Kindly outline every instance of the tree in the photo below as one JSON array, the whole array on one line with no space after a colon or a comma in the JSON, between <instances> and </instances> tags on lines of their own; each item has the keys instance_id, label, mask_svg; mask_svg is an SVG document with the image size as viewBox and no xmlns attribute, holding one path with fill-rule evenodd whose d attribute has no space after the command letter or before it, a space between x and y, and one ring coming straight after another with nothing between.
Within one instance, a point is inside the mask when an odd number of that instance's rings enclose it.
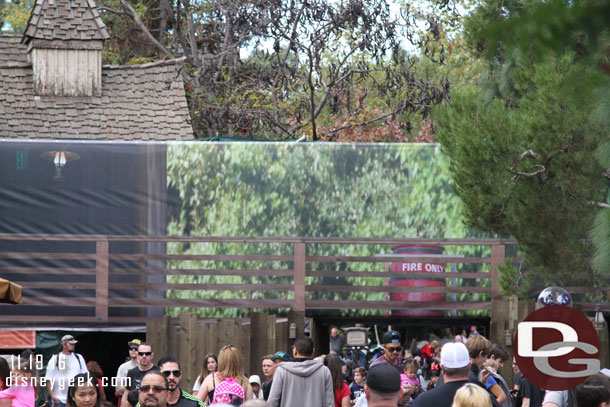
<instances>
[{"instance_id":1,"label":"tree","mask_svg":"<svg viewBox=\"0 0 610 407\"><path fill-rule=\"evenodd\" d=\"M466 205L466 217L469 224L490 232L516 237L524 254L526 269L535 270L535 276L545 282L564 283L579 277L579 273L591 271L590 227L595 221L598 237L609 237L607 223L607 166L609 125L590 113L608 105L600 97L600 90L608 88L608 78L601 69L599 39L588 29L602 26L597 18L596 24L584 25L591 15L585 2L556 2L525 4L519 1L500 2L489 0L482 3L466 22L466 37L474 52L485 57L488 65L487 76L480 86L454 91L450 104L436 111L437 137L452 161L451 166L458 193ZM608 271L608 267L594 261L598 271Z\"/></svg>"},{"instance_id":2,"label":"tree","mask_svg":"<svg viewBox=\"0 0 610 407\"><path fill-rule=\"evenodd\" d=\"M260 138L287 139L310 135L313 140L327 139L345 127L355 128L399 118L401 123L406 124L411 116L427 115L431 108L446 98L450 86L441 78L435 82L416 76L413 66L416 60L404 50L419 48L420 54L438 62L443 61L444 49L440 41L441 25L455 23L455 6L448 0L440 1L426 13L405 6L399 11L390 0L352 0L340 2L325 0L230 0L193 2L189 0L131 3L127 0L104 0L101 7L107 19L109 14L127 16L147 40L162 56L170 58L184 56L187 63L183 72L187 88L194 127L200 136L223 135ZM322 115L348 114L370 94L384 105L357 120L319 126Z\"/></svg>"}]
</instances>

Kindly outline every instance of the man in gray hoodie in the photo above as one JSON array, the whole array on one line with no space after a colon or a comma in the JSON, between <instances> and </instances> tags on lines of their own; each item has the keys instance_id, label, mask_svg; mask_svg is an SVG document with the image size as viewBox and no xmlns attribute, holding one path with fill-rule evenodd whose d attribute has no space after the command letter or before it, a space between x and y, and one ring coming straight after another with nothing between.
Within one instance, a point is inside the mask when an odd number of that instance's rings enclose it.
<instances>
[{"instance_id":1,"label":"man in gray hoodie","mask_svg":"<svg viewBox=\"0 0 610 407\"><path fill-rule=\"evenodd\" d=\"M295 407L299 406L316 407L334 407L333 381L329 369L321 363L311 359L314 352L313 342L309 337L301 336L295 342L293 349L293 361L281 363L276 369L268 401L269 407Z\"/></svg>"}]
</instances>

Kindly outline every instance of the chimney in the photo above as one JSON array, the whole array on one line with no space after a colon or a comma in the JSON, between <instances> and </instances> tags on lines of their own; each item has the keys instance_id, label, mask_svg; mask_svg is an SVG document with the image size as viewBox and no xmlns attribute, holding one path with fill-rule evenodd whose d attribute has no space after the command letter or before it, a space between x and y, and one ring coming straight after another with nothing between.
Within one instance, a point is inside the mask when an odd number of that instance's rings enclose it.
<instances>
[{"instance_id":1,"label":"chimney","mask_svg":"<svg viewBox=\"0 0 610 407\"><path fill-rule=\"evenodd\" d=\"M92 0L37 0L32 10L22 41L28 48L28 57L32 64L33 78L36 95L72 97L79 96L101 96L102 87L101 74L103 41L109 36Z\"/></svg>"}]
</instances>

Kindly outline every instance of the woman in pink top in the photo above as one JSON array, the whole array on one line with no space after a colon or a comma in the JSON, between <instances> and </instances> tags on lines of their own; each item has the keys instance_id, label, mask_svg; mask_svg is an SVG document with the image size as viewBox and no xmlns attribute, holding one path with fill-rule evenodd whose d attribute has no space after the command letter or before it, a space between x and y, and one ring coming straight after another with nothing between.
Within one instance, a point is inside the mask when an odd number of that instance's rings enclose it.
<instances>
[{"instance_id":1,"label":"woman in pink top","mask_svg":"<svg viewBox=\"0 0 610 407\"><path fill-rule=\"evenodd\" d=\"M27 360L21 359L13 359L10 377L7 382L10 386L4 390L0 391L0 399L10 399L12 402L12 407L34 407L35 405L36 394L31 382L32 375L29 363Z\"/></svg>"}]
</instances>

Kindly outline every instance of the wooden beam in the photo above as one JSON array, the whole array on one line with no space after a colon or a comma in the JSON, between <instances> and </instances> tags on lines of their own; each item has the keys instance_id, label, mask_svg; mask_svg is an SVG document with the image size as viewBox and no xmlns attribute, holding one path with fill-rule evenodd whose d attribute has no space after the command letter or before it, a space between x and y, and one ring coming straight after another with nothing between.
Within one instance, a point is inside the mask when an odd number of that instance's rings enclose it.
<instances>
[{"instance_id":1,"label":"wooden beam","mask_svg":"<svg viewBox=\"0 0 610 407\"><path fill-rule=\"evenodd\" d=\"M250 331L257 334L250 336L250 352L251 358L245 360L249 362L249 371L253 374L257 374L262 378L261 358L268 353L267 348L269 342L268 319L266 314L259 312L252 312L250 316Z\"/></svg>"},{"instance_id":2,"label":"wooden beam","mask_svg":"<svg viewBox=\"0 0 610 407\"><path fill-rule=\"evenodd\" d=\"M183 374L181 382L181 387L189 390L193 388L194 381L197 376L199 368L197 357L198 347L198 336L197 315L194 313L184 313L180 314L179 341L179 358Z\"/></svg>"},{"instance_id":3,"label":"wooden beam","mask_svg":"<svg viewBox=\"0 0 610 407\"><path fill-rule=\"evenodd\" d=\"M294 260L293 258L294 265L294 311L305 313L305 280L306 272L305 261L306 255L306 245L303 243L294 243Z\"/></svg>"},{"instance_id":4,"label":"wooden beam","mask_svg":"<svg viewBox=\"0 0 610 407\"><path fill-rule=\"evenodd\" d=\"M96 241L96 317L99 322L108 322L108 296L109 274L109 241Z\"/></svg>"},{"instance_id":5,"label":"wooden beam","mask_svg":"<svg viewBox=\"0 0 610 407\"><path fill-rule=\"evenodd\" d=\"M499 278L500 271L499 270L499 266L505 262L505 245L492 245L491 262L492 288L492 299L497 300L502 300L503 297L500 291Z\"/></svg>"}]
</instances>

